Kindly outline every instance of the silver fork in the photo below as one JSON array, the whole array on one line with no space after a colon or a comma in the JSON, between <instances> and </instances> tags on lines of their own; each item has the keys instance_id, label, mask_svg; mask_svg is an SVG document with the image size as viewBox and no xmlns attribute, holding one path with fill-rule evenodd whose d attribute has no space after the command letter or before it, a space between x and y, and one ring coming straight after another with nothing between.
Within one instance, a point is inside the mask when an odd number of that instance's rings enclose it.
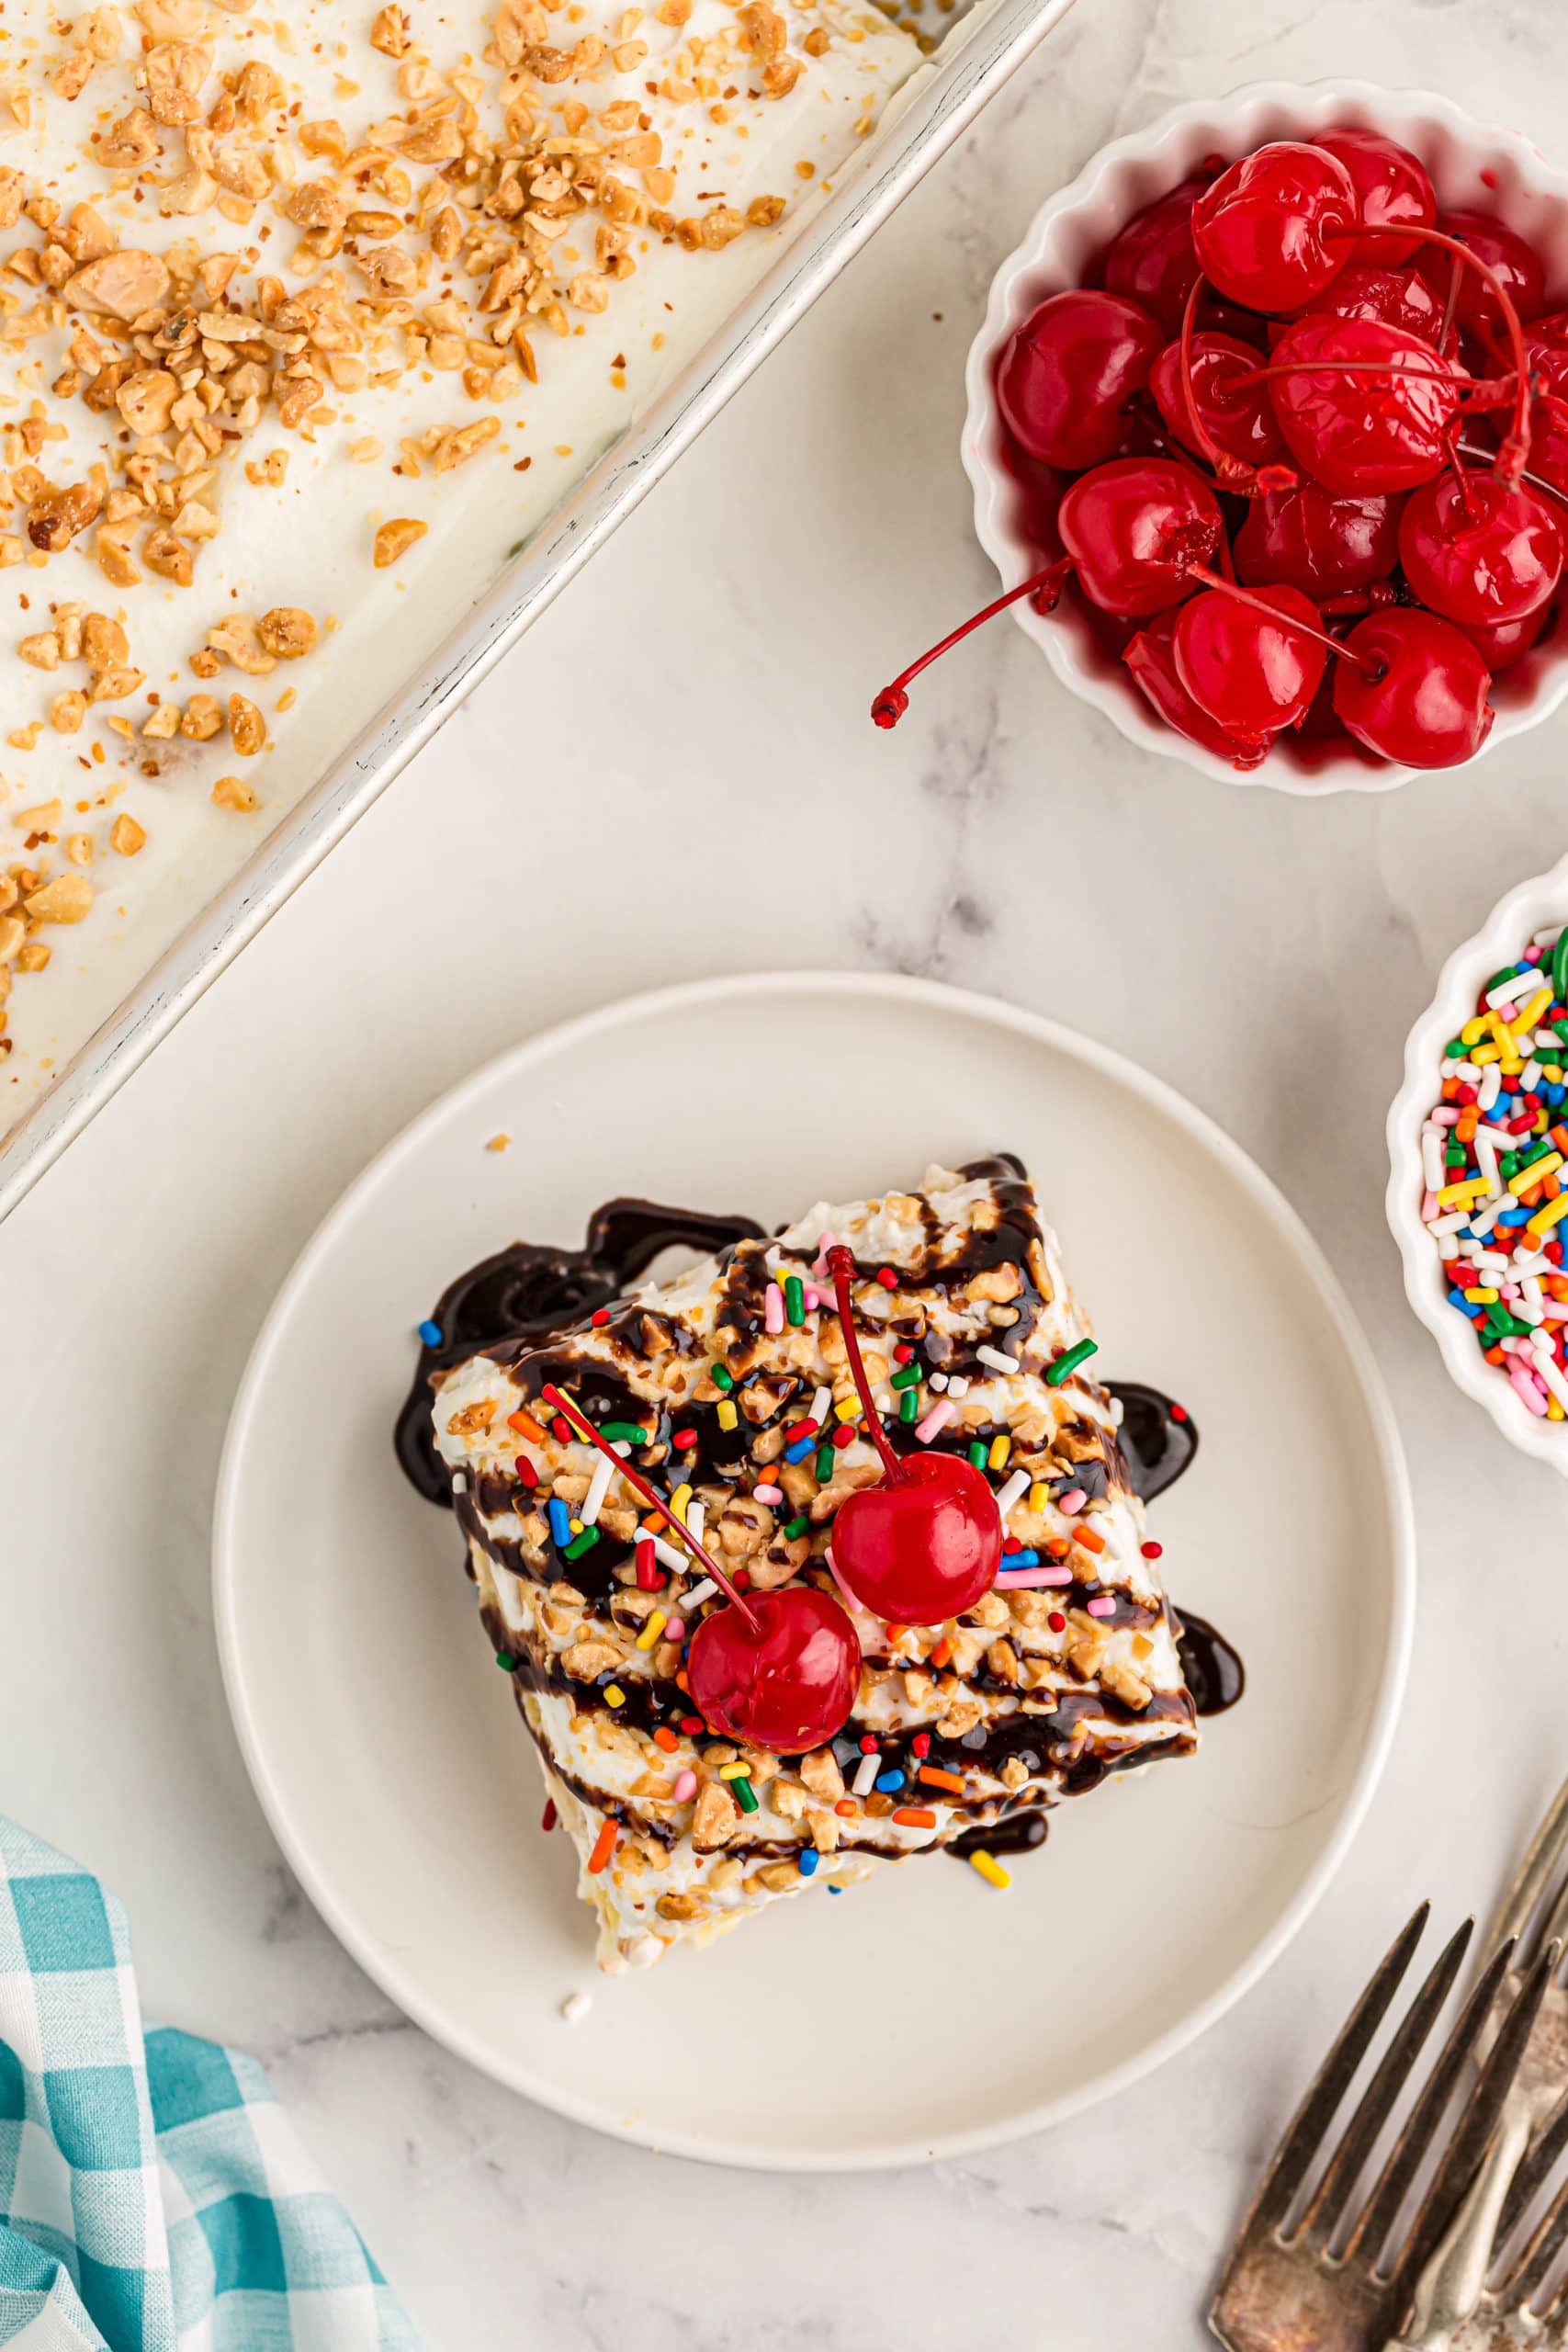
<instances>
[{"instance_id":1,"label":"silver fork","mask_svg":"<svg viewBox=\"0 0 1568 2352\"><path fill-rule=\"evenodd\" d=\"M1557 2290L1539 2312L1532 2309L1568 2236L1568 2184L1561 2190L1502 2278L1488 2290L1485 2276L1543 2188L1568 2141L1568 1993L1551 1973L1502 2109L1495 2138L1451 2233L1447 2262L1435 2257L1417 2287L1409 2330L1424 2352L1503 2352L1503 2346L1568 2343L1568 2284ZM1489 1931L1492 1946L1511 1945L1513 1956L1495 1996L1492 2015L1479 2046L1483 2051L1524 1983L1532 1951L1544 1957L1568 1943L1568 1877L1551 1901L1551 1889L1568 1849L1568 1786L1564 1781L1539 1829ZM1477 2217L1467 2245L1457 2245L1471 2216Z\"/></svg>"},{"instance_id":2,"label":"silver fork","mask_svg":"<svg viewBox=\"0 0 1568 2352\"><path fill-rule=\"evenodd\" d=\"M1568 2238L1568 2184L1566 2180L1501 2278L1483 2290L1471 2312L1449 2338L1452 2352L1551 2352L1568 2344L1568 2280L1559 2287L1538 2311L1533 2308ZM1515 2176L1505 2199L1494 2246L1506 2246L1551 2174L1568 2142L1568 2095L1559 2100Z\"/></svg>"},{"instance_id":3,"label":"silver fork","mask_svg":"<svg viewBox=\"0 0 1568 2352\"><path fill-rule=\"evenodd\" d=\"M1344 2233L1359 2179L1457 1978L1474 1927L1467 1921L1445 1947L1416 1993L1298 2220L1291 2218L1316 2162L1330 2147L1330 2125L1409 1969L1430 1911L1424 1904L1396 1940L1361 1996L1280 2144L1218 2283L1208 2315L1213 2333L1232 2352L1375 2352L1391 2339L1427 2264L1439 2248L1494 2135L1555 1966L1555 1950L1544 1950L1510 1994L1502 2024L1483 2052L1514 1956L1510 1943L1495 1950L1468 1997L1365 2201ZM1409 2226L1395 2230L1472 2057L1483 2060Z\"/></svg>"}]
</instances>

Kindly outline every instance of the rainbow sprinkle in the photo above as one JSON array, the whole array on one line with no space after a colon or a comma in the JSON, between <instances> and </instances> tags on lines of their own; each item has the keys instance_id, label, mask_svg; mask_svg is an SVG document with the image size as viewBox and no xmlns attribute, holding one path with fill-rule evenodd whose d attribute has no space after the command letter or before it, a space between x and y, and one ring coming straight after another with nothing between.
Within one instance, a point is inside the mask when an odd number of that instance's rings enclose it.
<instances>
[{"instance_id":1,"label":"rainbow sprinkle","mask_svg":"<svg viewBox=\"0 0 1568 2352\"><path fill-rule=\"evenodd\" d=\"M1449 1043L1440 1066L1441 1093L1420 1130L1424 1188L1421 1213L1444 1266L1449 1304L1471 1321L1483 1356L1506 1378L1532 1417L1560 1421L1568 1419L1568 1288L1558 1227L1568 1215L1568 930L1548 932L1485 982L1472 1016Z\"/></svg>"},{"instance_id":2,"label":"rainbow sprinkle","mask_svg":"<svg viewBox=\"0 0 1568 2352\"><path fill-rule=\"evenodd\" d=\"M1011 1884L1010 1873L988 1852L977 1851L967 1855L972 1866L987 1883L999 1891L1006 1891Z\"/></svg>"}]
</instances>

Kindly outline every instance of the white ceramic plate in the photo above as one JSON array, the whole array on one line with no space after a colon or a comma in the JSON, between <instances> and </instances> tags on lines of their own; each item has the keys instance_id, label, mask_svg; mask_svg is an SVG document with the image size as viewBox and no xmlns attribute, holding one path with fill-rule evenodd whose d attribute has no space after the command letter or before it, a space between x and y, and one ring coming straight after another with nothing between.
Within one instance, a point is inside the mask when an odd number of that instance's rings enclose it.
<instances>
[{"instance_id":1,"label":"white ceramic plate","mask_svg":"<svg viewBox=\"0 0 1568 2352\"><path fill-rule=\"evenodd\" d=\"M1439 1068L1445 1046L1473 1014L1477 996L1493 974L1517 959L1537 933L1568 917L1568 860L1567 856L1549 872L1522 882L1499 901L1480 931L1454 950L1440 974L1431 1003L1413 1026L1406 1042L1404 1081L1389 1111L1387 1132L1391 1174L1384 1202L1390 1227L1400 1249L1406 1295L1414 1311L1438 1341L1448 1372L1458 1386L1487 1410L1496 1427L1512 1444L1568 1477L1568 1426L1533 1416L1500 1369L1485 1361L1470 1322L1448 1304L1449 1279L1420 1211L1425 1192L1420 1130L1440 1091Z\"/></svg>"},{"instance_id":2,"label":"white ceramic plate","mask_svg":"<svg viewBox=\"0 0 1568 2352\"><path fill-rule=\"evenodd\" d=\"M1259 1975L1306 1916L1355 1831L1384 1758L1405 1670L1414 1585L1407 1493L1393 1420L1363 1340L1315 1245L1269 1182L1220 1131L1161 1084L1089 1042L1011 1007L908 978L799 974L709 982L633 1000L525 1042L429 1109L358 1179L302 1254L265 1323L235 1404L214 1533L217 1615L229 1697L251 1772L276 1836L321 1913L392 2000L471 2063L564 2113L648 2147L753 2166L813 2170L894 2165L970 2150L1059 2119L1127 2083L1201 2030ZM451 1519L416 1498L394 1465L389 1434L414 1362L413 1327L455 1272L514 1237L577 1243L595 1204L621 1190L782 1220L820 1196L852 1198L998 1147L1029 1159L1099 1329L1107 1374L1151 1380L1190 1404L1203 1438L1193 1472L1152 1511L1176 1598L1218 1623L1245 1653L1252 1685L1241 1707L1212 1723L1196 1759L1149 1768L1063 1810L1043 1851L1020 1858L1006 1895L938 1855L837 1896L805 1897L644 1975L596 1983L592 2014L570 2029L558 2005L592 1976L590 1926L565 1840L539 1835L540 1782L532 1747L479 1626ZM637 1072L660 1075L688 1111L714 1089L699 1153L656 1105ZM783 1085L749 1077L764 1057Z\"/></svg>"}]
</instances>

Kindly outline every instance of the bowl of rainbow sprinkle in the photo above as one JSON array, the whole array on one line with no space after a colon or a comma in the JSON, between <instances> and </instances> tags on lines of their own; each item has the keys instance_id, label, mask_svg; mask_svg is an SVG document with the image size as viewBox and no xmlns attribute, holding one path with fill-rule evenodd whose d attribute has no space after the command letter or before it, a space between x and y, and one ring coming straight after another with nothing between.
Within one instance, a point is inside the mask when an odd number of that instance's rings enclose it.
<instances>
[{"instance_id":1,"label":"bowl of rainbow sprinkle","mask_svg":"<svg viewBox=\"0 0 1568 2352\"><path fill-rule=\"evenodd\" d=\"M1436 1339L1456 1385L1483 1405L1509 1442L1568 1475L1568 860L1506 895L1481 931L1449 957L1431 1005L1409 1033L1403 1085L1389 1113L1388 1218L1402 1254L1407 1296Z\"/></svg>"}]
</instances>

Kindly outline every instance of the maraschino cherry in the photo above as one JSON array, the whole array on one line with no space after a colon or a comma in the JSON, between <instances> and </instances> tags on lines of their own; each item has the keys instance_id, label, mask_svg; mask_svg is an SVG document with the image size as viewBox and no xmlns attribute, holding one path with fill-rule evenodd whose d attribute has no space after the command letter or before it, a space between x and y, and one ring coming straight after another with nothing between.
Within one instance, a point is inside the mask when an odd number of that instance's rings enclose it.
<instances>
[{"instance_id":1,"label":"maraschino cherry","mask_svg":"<svg viewBox=\"0 0 1568 2352\"><path fill-rule=\"evenodd\" d=\"M1467 271L1458 288L1456 315L1459 325L1496 334L1506 325L1506 313L1498 283L1518 322L1529 322L1539 317L1544 307L1545 285L1542 263L1526 241L1495 216L1479 210L1461 209L1439 214L1435 227L1444 236L1460 242L1486 269ZM1448 272L1436 239L1421 239L1430 270L1441 269L1442 281L1446 286Z\"/></svg>"},{"instance_id":2,"label":"maraschino cherry","mask_svg":"<svg viewBox=\"0 0 1568 2352\"><path fill-rule=\"evenodd\" d=\"M859 1688L862 1653L846 1611L831 1595L810 1585L796 1585L750 1596L750 1616L731 1606L708 1612L687 1645L686 1668L691 1697L706 1725L731 1737L779 1753L797 1754L824 1745L839 1733L852 1712Z\"/></svg>"},{"instance_id":3,"label":"maraschino cherry","mask_svg":"<svg viewBox=\"0 0 1568 2352\"><path fill-rule=\"evenodd\" d=\"M1472 756L1485 741L1495 715L1487 700L1491 674L1475 646L1455 624L1417 607L1393 607L1359 621L1346 639L1334 685L1334 707L1344 727L1367 747L1386 759L1419 769L1450 765Z\"/></svg>"},{"instance_id":4,"label":"maraschino cherry","mask_svg":"<svg viewBox=\"0 0 1568 2352\"><path fill-rule=\"evenodd\" d=\"M1145 617L1190 594L1188 565L1211 560L1223 536L1223 522L1213 491L1190 468L1166 458L1127 458L1111 461L1081 476L1065 493L1057 512L1057 532L1085 594L1102 610L1127 617Z\"/></svg>"},{"instance_id":5,"label":"maraschino cherry","mask_svg":"<svg viewBox=\"0 0 1568 2352\"><path fill-rule=\"evenodd\" d=\"M1512 487L1526 468L1530 449L1530 366L1522 320L1539 313L1543 300L1541 266L1529 246L1490 216L1471 213L1440 216L1439 226L1407 232L1417 240L1428 276L1448 257L1443 341L1445 355L1458 327L1468 325L1490 351L1500 335L1507 342L1506 372L1495 380L1472 386L1461 370L1453 377L1454 385L1468 395L1469 408L1512 401L1513 420L1502 438L1495 469L1498 479ZM1374 245L1391 232L1365 225L1363 238ZM1403 246L1409 238L1395 232L1393 240Z\"/></svg>"},{"instance_id":6,"label":"maraschino cherry","mask_svg":"<svg viewBox=\"0 0 1568 2352\"><path fill-rule=\"evenodd\" d=\"M1568 490L1568 312L1560 311L1534 320L1524 333L1532 392L1529 467L1531 473L1560 492Z\"/></svg>"},{"instance_id":7,"label":"maraschino cherry","mask_svg":"<svg viewBox=\"0 0 1568 2352\"><path fill-rule=\"evenodd\" d=\"M1172 643L1177 675L1194 702L1231 736L1246 743L1265 743L1284 729L1300 724L1321 682L1327 655L1319 633L1317 610L1308 598L1291 586L1274 585L1239 594L1232 588L1212 587L1187 600L1176 612Z\"/></svg>"},{"instance_id":8,"label":"maraschino cherry","mask_svg":"<svg viewBox=\"0 0 1568 2352\"><path fill-rule=\"evenodd\" d=\"M931 1624L963 1613L991 1588L1000 1563L1003 1528L995 1495L981 1472L962 1456L927 1452L900 1459L889 1443L867 1379L854 1323L851 1286L856 1267L852 1250L838 1243L826 1253L848 1359L868 1430L884 1464L884 1476L876 1487L858 1489L840 1505L834 1522L832 1548L834 1570L848 1590L868 1609L894 1623Z\"/></svg>"},{"instance_id":9,"label":"maraschino cherry","mask_svg":"<svg viewBox=\"0 0 1568 2352\"><path fill-rule=\"evenodd\" d=\"M1322 674L1317 662L1288 645L1298 634L1335 657L1342 674L1336 682L1332 706L1341 724L1369 748L1405 765L1443 766L1471 756L1484 740L1494 715L1485 699L1491 678L1476 648L1455 625L1418 607L1379 608L1341 641L1323 631L1312 602L1288 587L1246 589L1193 559L1180 565L1188 592L1204 587L1236 609L1222 630L1217 616L1194 628L1189 662L1181 663L1181 616L1171 628L1170 650L1179 688L1227 739L1254 743L1304 721ZM972 628L1025 594L1053 594L1063 570L1060 561L999 598L915 663L872 707L877 724L891 727L908 706L906 683ZM1157 707L1164 650L1157 641L1138 657L1150 672ZM1203 741L1203 735L1186 725L1182 730Z\"/></svg>"},{"instance_id":10,"label":"maraschino cherry","mask_svg":"<svg viewBox=\"0 0 1568 2352\"><path fill-rule=\"evenodd\" d=\"M1113 460L1076 479L1059 503L1055 525L1066 554L983 607L922 654L876 695L872 707L873 720L885 730L897 725L908 707L908 685L934 661L997 614L1027 596L1043 614L1054 611L1066 579L1076 572L1084 592L1101 610L1126 618L1146 617L1192 593L1188 567L1214 554L1223 535L1223 522L1213 494L1192 469L1172 460L1150 458Z\"/></svg>"},{"instance_id":11,"label":"maraschino cherry","mask_svg":"<svg viewBox=\"0 0 1568 2352\"><path fill-rule=\"evenodd\" d=\"M1294 141L1268 143L1231 165L1197 198L1192 209L1192 240L1201 271L1222 294L1256 311L1276 312L1298 310L1324 289L1350 256L1344 240L1359 220L1354 184L1345 164L1323 147Z\"/></svg>"},{"instance_id":12,"label":"maraschino cherry","mask_svg":"<svg viewBox=\"0 0 1568 2352\"><path fill-rule=\"evenodd\" d=\"M1175 607L1154 616L1128 643L1122 656L1135 684L1159 717L1179 732L1243 773L1259 766L1268 755L1269 739L1247 742L1227 733L1190 695L1177 672L1173 641L1178 617L1183 607Z\"/></svg>"},{"instance_id":13,"label":"maraschino cherry","mask_svg":"<svg viewBox=\"0 0 1568 2352\"><path fill-rule=\"evenodd\" d=\"M1288 454L1266 386L1255 380L1258 355L1252 346L1229 334L1205 331L1191 337L1185 352L1180 338L1168 344L1155 360L1148 384L1174 438L1204 456L1213 447L1253 469L1284 460ZM1238 390L1239 378L1250 379Z\"/></svg>"},{"instance_id":14,"label":"maraschino cherry","mask_svg":"<svg viewBox=\"0 0 1568 2352\"><path fill-rule=\"evenodd\" d=\"M1355 192L1358 221L1365 229L1393 230L1431 227L1437 216L1436 196L1430 177L1417 158L1405 147L1380 133L1364 128L1344 128L1317 134L1313 143L1336 157L1347 169ZM1359 238L1350 247L1351 261L1371 260L1388 266L1408 258L1417 250L1416 239Z\"/></svg>"},{"instance_id":15,"label":"maraschino cherry","mask_svg":"<svg viewBox=\"0 0 1568 2352\"><path fill-rule=\"evenodd\" d=\"M1467 469L1445 474L1411 493L1399 525L1400 557L1405 578L1419 601L1436 613L1466 627L1518 621L1551 600L1564 568L1564 544L1559 522L1546 501L1523 484L1508 489L1486 473Z\"/></svg>"},{"instance_id":16,"label":"maraschino cherry","mask_svg":"<svg viewBox=\"0 0 1568 2352\"><path fill-rule=\"evenodd\" d=\"M1295 488L1264 493L1250 502L1233 549L1237 577L1249 585L1286 582L1315 599L1366 587L1390 574L1398 560L1398 526L1401 500L1385 494L1337 497L1315 481L1303 481Z\"/></svg>"},{"instance_id":17,"label":"maraschino cherry","mask_svg":"<svg viewBox=\"0 0 1568 2352\"><path fill-rule=\"evenodd\" d=\"M1089 469L1116 455L1126 428L1126 404L1145 387L1163 338L1156 322L1135 303L1111 292L1071 288L1048 298L1024 320L1005 346L997 371L997 396L1003 420L1017 444L1033 458L1066 471Z\"/></svg>"},{"instance_id":18,"label":"maraschino cherry","mask_svg":"<svg viewBox=\"0 0 1568 2352\"><path fill-rule=\"evenodd\" d=\"M1474 625L1459 624L1495 677L1513 667L1531 650L1551 615L1552 607L1545 603L1517 621Z\"/></svg>"},{"instance_id":19,"label":"maraschino cherry","mask_svg":"<svg viewBox=\"0 0 1568 2352\"><path fill-rule=\"evenodd\" d=\"M1201 274L1190 229L1194 201L1209 184L1206 178L1193 176L1149 205L1127 221L1107 248L1102 261L1105 288L1136 302L1157 320L1168 336L1177 334L1190 292Z\"/></svg>"},{"instance_id":20,"label":"maraschino cherry","mask_svg":"<svg viewBox=\"0 0 1568 2352\"><path fill-rule=\"evenodd\" d=\"M1445 304L1431 282L1417 269L1352 261L1312 303L1308 315L1373 320L1436 345L1444 323ZM1273 340L1288 330L1288 322L1280 326Z\"/></svg>"},{"instance_id":21,"label":"maraschino cherry","mask_svg":"<svg viewBox=\"0 0 1568 2352\"><path fill-rule=\"evenodd\" d=\"M743 1596L710 1553L684 1524L669 1515L668 1504L557 1387L547 1383L540 1391L546 1402L565 1417L576 1435L611 1459L621 1476L652 1509L666 1516L671 1533L681 1540L723 1592L728 1605L709 1611L694 1632L686 1649L686 1670L693 1703L710 1728L764 1748L791 1755L819 1747L832 1738L851 1715L860 1685L861 1650L852 1624L839 1601L812 1585L795 1585Z\"/></svg>"},{"instance_id":22,"label":"maraschino cherry","mask_svg":"<svg viewBox=\"0 0 1568 2352\"><path fill-rule=\"evenodd\" d=\"M1308 312L1280 337L1265 371L1280 429L1292 454L1317 482L1338 496L1404 491L1432 478L1446 461L1446 434L1457 415L1468 377L1418 337L1368 319L1337 319Z\"/></svg>"},{"instance_id":23,"label":"maraschino cherry","mask_svg":"<svg viewBox=\"0 0 1568 2352\"><path fill-rule=\"evenodd\" d=\"M1568 395L1568 312L1559 311L1534 319L1525 330L1524 342L1531 371L1541 390L1561 400Z\"/></svg>"}]
</instances>

